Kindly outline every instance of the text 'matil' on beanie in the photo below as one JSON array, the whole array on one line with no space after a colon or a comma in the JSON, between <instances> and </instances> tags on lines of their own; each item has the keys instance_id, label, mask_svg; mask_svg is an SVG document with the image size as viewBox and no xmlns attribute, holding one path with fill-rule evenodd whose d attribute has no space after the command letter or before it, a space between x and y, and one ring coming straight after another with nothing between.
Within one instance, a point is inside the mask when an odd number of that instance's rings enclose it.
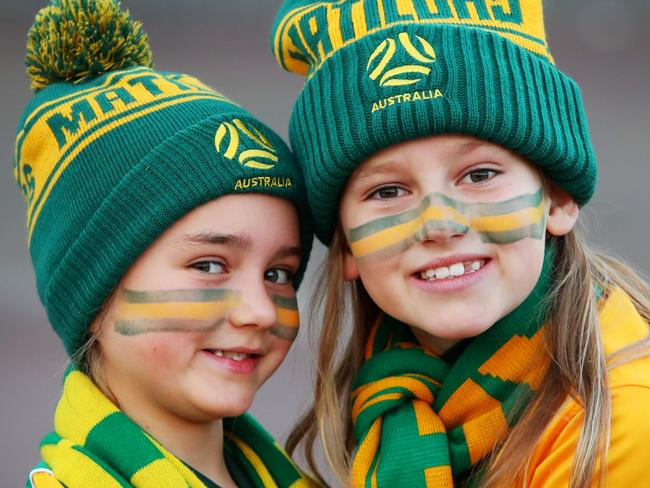
<instances>
[{"instance_id":1,"label":"text 'matil' on beanie","mask_svg":"<svg viewBox=\"0 0 650 488\"><path fill-rule=\"evenodd\" d=\"M292 155L280 137L248 112L190 75L155 71L152 67L150 50L141 27L113 0L56 0L39 12L28 36L27 67L36 94L26 108L17 131L13 172L27 203L28 245L35 269L38 292L53 327L71 356L86 341L89 325L130 266L163 231L194 208L226 194L263 193L289 199L298 209L301 225L301 242L304 258L296 278L297 285L302 277L312 243L303 179Z\"/></svg>"},{"instance_id":2,"label":"text 'matil' on beanie","mask_svg":"<svg viewBox=\"0 0 650 488\"><path fill-rule=\"evenodd\" d=\"M331 241L341 192L349 176L360 163L377 151L403 141L436 134L455 133L471 135L512 149L536 164L581 206L592 197L597 181L597 167L578 85L556 68L545 38L542 0L384 0L328 1L284 0L271 32L271 47L281 67L306 76L306 83L294 105L289 130L292 147L303 169L317 236L326 244Z\"/></svg>"}]
</instances>

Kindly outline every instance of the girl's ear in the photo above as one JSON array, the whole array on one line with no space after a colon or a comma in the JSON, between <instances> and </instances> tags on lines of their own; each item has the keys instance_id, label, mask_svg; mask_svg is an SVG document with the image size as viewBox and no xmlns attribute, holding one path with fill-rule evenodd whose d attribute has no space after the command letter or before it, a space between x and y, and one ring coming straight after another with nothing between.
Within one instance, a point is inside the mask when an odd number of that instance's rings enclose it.
<instances>
[{"instance_id":1,"label":"girl's ear","mask_svg":"<svg viewBox=\"0 0 650 488\"><path fill-rule=\"evenodd\" d=\"M577 221L579 213L579 207L569 194L555 185L549 185L548 194L550 201L549 215L547 220L546 229L551 235L560 236L568 234L573 228Z\"/></svg>"},{"instance_id":2,"label":"girl's ear","mask_svg":"<svg viewBox=\"0 0 650 488\"><path fill-rule=\"evenodd\" d=\"M97 334L99 331L101 324L101 319L98 315L92 323L89 329L89 331L93 334Z\"/></svg>"},{"instance_id":3,"label":"girl's ear","mask_svg":"<svg viewBox=\"0 0 650 488\"><path fill-rule=\"evenodd\" d=\"M345 281L352 281L358 278L359 274L357 265L356 261L349 248L346 245L346 249L343 252L343 276Z\"/></svg>"}]
</instances>

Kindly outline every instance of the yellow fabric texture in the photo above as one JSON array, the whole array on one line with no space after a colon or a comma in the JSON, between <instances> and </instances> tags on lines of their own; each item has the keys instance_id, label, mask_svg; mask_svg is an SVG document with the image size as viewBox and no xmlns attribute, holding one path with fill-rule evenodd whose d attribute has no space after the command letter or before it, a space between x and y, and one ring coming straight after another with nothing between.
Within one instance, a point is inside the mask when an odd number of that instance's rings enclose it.
<instances>
[{"instance_id":1,"label":"yellow fabric texture","mask_svg":"<svg viewBox=\"0 0 650 488\"><path fill-rule=\"evenodd\" d=\"M648 444L650 437L650 357L645 357L611 368L609 375L612 409L611 438L607 460L607 469L604 486L612 488L650 486ZM574 399L569 399L546 429L533 454L526 484L526 488L555 488L568 486L584 413L582 408ZM606 354L610 354L629 344L648 336L649 328L624 292L616 288L607 300L601 313L601 329ZM596 478L591 486L599 486Z\"/></svg>"},{"instance_id":2,"label":"yellow fabric texture","mask_svg":"<svg viewBox=\"0 0 650 488\"><path fill-rule=\"evenodd\" d=\"M55 477L50 471L46 470L39 470L39 471L32 473L30 477L30 483L32 488L65 488Z\"/></svg>"}]
</instances>

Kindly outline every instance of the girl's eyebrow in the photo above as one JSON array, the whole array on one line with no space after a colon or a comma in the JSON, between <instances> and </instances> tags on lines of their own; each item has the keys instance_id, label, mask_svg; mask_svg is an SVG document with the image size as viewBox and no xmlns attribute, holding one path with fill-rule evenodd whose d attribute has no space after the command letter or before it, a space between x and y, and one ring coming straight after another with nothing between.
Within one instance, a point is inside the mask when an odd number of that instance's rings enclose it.
<instances>
[{"instance_id":1,"label":"girl's eyebrow","mask_svg":"<svg viewBox=\"0 0 650 488\"><path fill-rule=\"evenodd\" d=\"M218 244L243 249L251 249L253 246L253 240L248 234L240 234L236 235L230 234L223 234L205 231L195 234L185 234L178 239L179 243L184 244L196 245L207 244Z\"/></svg>"},{"instance_id":2,"label":"girl's eyebrow","mask_svg":"<svg viewBox=\"0 0 650 488\"><path fill-rule=\"evenodd\" d=\"M401 165L396 161L392 160L387 161L368 168L361 169L357 174L356 181L362 181L370 177L379 175L384 174L390 174L394 173L399 170Z\"/></svg>"},{"instance_id":3,"label":"girl's eyebrow","mask_svg":"<svg viewBox=\"0 0 650 488\"><path fill-rule=\"evenodd\" d=\"M487 147L489 146L485 141L477 140L462 142L457 149L457 153L465 155L474 151L483 147Z\"/></svg>"},{"instance_id":4,"label":"girl's eyebrow","mask_svg":"<svg viewBox=\"0 0 650 488\"><path fill-rule=\"evenodd\" d=\"M249 250L254 247L253 239L247 234L240 234L236 235L230 234L224 234L209 232L203 232L195 234L185 234L178 239L179 244L200 245L205 244L220 245L224 245L240 249ZM301 259L302 253L300 246L284 246L279 248L273 257L276 259L295 256Z\"/></svg>"},{"instance_id":5,"label":"girl's eyebrow","mask_svg":"<svg viewBox=\"0 0 650 488\"><path fill-rule=\"evenodd\" d=\"M301 258L302 254L301 248L297 246L283 246L274 255L273 259L278 259L288 257L296 257Z\"/></svg>"}]
</instances>

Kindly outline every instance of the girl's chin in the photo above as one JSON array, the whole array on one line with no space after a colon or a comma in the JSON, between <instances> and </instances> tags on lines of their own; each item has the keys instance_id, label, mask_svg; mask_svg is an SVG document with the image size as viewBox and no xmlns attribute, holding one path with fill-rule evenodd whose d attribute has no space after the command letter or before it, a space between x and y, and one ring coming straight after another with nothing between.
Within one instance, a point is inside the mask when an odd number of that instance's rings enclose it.
<instances>
[{"instance_id":1,"label":"girl's chin","mask_svg":"<svg viewBox=\"0 0 650 488\"><path fill-rule=\"evenodd\" d=\"M487 323L483 320L476 320L471 322L459 323L454 321L444 324L436 323L435 325L424 322L416 323L412 324L411 327L417 339L423 344L438 344L445 349L444 345L452 346L456 343L469 338L476 337L488 329L493 324Z\"/></svg>"}]
</instances>

